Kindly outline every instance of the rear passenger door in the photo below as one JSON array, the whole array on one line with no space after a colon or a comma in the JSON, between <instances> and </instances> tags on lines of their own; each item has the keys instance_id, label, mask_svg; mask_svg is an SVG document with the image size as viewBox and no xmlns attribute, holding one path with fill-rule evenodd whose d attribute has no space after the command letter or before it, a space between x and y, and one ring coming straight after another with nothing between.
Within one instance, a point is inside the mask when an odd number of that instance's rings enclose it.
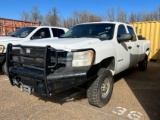
<instances>
[{"instance_id":1,"label":"rear passenger door","mask_svg":"<svg viewBox=\"0 0 160 120\"><path fill-rule=\"evenodd\" d=\"M132 27L131 26L127 26L127 27L129 34L133 35L132 36L132 40L130 42L130 48L129 46L130 50L129 48L130 56L130 66L136 65L139 59L139 48L140 46L136 37L136 35Z\"/></svg>"}]
</instances>

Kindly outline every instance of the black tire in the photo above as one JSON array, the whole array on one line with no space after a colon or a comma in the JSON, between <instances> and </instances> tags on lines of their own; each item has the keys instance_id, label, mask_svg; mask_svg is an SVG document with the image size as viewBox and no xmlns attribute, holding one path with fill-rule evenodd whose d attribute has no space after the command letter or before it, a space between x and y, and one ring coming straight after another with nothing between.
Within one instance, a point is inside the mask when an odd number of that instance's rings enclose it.
<instances>
[{"instance_id":1,"label":"black tire","mask_svg":"<svg viewBox=\"0 0 160 120\"><path fill-rule=\"evenodd\" d=\"M148 56L146 55L143 61L142 61L138 63L138 67L140 71L146 71L148 63Z\"/></svg>"},{"instance_id":2,"label":"black tire","mask_svg":"<svg viewBox=\"0 0 160 120\"><path fill-rule=\"evenodd\" d=\"M114 82L113 77L111 71L104 68L101 68L98 72L98 76L96 80L91 84L87 90L87 94L88 100L90 104L98 107L102 107L108 103L111 97L113 89L113 80Z\"/></svg>"},{"instance_id":3,"label":"black tire","mask_svg":"<svg viewBox=\"0 0 160 120\"><path fill-rule=\"evenodd\" d=\"M9 75L7 73L7 69L6 62L5 62L2 67L2 70L5 75Z\"/></svg>"}]
</instances>

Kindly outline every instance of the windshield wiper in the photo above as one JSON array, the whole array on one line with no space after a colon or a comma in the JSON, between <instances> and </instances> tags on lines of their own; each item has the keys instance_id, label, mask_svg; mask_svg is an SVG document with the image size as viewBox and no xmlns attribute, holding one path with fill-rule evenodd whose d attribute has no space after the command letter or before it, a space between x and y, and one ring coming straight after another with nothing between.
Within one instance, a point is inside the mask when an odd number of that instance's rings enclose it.
<instances>
[{"instance_id":1,"label":"windshield wiper","mask_svg":"<svg viewBox=\"0 0 160 120\"><path fill-rule=\"evenodd\" d=\"M98 38L99 40L99 37L97 36L83 36L83 38ZM82 37L81 36L81 38L82 38Z\"/></svg>"}]
</instances>

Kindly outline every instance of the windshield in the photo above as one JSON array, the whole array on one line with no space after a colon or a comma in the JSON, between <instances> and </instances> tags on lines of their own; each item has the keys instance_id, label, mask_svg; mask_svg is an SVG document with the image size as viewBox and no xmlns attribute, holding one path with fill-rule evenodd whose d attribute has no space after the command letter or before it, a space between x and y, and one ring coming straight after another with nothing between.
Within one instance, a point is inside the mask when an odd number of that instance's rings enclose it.
<instances>
[{"instance_id":1,"label":"windshield","mask_svg":"<svg viewBox=\"0 0 160 120\"><path fill-rule=\"evenodd\" d=\"M23 38L27 37L35 28L36 30L36 27L25 27L21 28L9 34L8 36L16 37Z\"/></svg>"},{"instance_id":2,"label":"windshield","mask_svg":"<svg viewBox=\"0 0 160 120\"><path fill-rule=\"evenodd\" d=\"M98 38L101 40L109 40L113 38L114 29L115 25L113 24L105 23L97 24L99 23L95 24L96 23L92 24L83 24L75 26L72 28L66 33L61 36L61 38L79 38L83 37Z\"/></svg>"}]
</instances>

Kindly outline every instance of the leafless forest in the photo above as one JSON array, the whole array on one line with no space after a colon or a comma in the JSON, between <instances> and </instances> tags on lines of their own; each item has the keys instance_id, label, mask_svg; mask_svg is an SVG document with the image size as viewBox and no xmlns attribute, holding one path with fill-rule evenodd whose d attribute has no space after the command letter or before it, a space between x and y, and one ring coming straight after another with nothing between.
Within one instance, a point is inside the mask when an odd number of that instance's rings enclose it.
<instances>
[{"instance_id":1,"label":"leafless forest","mask_svg":"<svg viewBox=\"0 0 160 120\"><path fill-rule=\"evenodd\" d=\"M106 10L103 15L101 15L86 11L73 11L73 12L68 18L64 18L61 14L58 8L54 7L50 10L44 15L41 14L41 12L37 6L33 6L29 11L22 11L21 15L21 20L28 21L37 22L41 22L43 26L44 25L58 26L70 28L75 25L79 23L90 22L106 21L111 21L128 22L132 22L149 21L153 21L160 20L160 5L152 11L148 12L147 12L144 10L138 13L127 13L127 11L122 10L120 7L116 9L115 8L111 8Z\"/></svg>"}]
</instances>

